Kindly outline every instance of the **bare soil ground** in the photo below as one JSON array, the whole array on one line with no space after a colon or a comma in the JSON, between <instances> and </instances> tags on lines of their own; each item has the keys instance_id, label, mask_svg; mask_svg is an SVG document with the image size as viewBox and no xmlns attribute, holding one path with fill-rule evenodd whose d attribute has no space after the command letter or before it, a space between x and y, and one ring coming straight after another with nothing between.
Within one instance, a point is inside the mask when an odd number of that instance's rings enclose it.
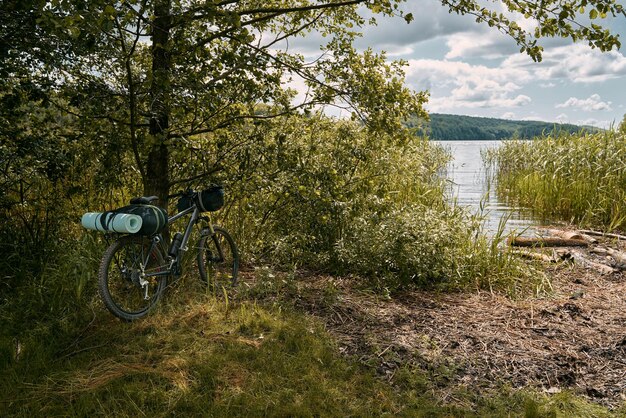
<instances>
[{"instance_id":1,"label":"bare soil ground","mask_svg":"<svg viewBox=\"0 0 626 418\"><path fill-rule=\"evenodd\" d=\"M423 291L410 291L386 300L379 295L359 290L359 283L354 279L312 275L297 280L300 286L297 307L319 318L337 340L342 353L355 356L376 367L381 374L391 379L401 366L414 364L441 377L443 398L462 387L473 392L495 389L504 383L514 388L529 387L552 393L569 390L609 407L621 406L626 399L626 275L619 273L604 275L584 267L564 263L556 265L545 265L546 272L551 277L554 293L515 301L503 295L485 292L446 294Z\"/></svg>"}]
</instances>

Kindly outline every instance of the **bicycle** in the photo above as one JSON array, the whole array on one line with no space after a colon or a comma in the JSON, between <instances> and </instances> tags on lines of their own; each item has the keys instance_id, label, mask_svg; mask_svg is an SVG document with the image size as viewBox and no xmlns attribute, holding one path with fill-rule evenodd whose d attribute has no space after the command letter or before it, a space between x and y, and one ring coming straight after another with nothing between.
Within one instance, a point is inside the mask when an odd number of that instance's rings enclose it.
<instances>
[{"instance_id":1,"label":"bicycle","mask_svg":"<svg viewBox=\"0 0 626 418\"><path fill-rule=\"evenodd\" d=\"M123 320L132 321L143 317L154 307L164 293L170 276L179 277L182 273L182 255L189 250L188 245L194 226L204 220L208 225L201 229L196 258L201 279L206 285L228 281L234 287L237 283L239 264L239 254L236 244L226 229L212 224L210 213L205 214L209 209L202 207L201 191L188 190L172 196L180 196L178 212L167 219L167 226L187 215L192 214L183 233L179 232L174 234L167 252L164 247L165 242L163 236L160 232L150 236L116 235L117 239L105 250L98 273L98 291L107 309L114 315ZM158 199L156 196L133 198L130 203L149 205ZM188 207L180 209L181 200Z\"/></svg>"}]
</instances>

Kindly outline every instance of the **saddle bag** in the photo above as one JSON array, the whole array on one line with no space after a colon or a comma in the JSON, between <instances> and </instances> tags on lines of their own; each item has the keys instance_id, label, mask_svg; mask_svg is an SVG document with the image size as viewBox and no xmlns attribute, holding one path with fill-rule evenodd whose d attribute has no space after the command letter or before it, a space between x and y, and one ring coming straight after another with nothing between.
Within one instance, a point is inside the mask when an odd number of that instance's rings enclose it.
<instances>
[{"instance_id":1,"label":"saddle bag","mask_svg":"<svg viewBox=\"0 0 626 418\"><path fill-rule=\"evenodd\" d=\"M141 204L132 204L121 208L106 212L104 212L105 216L100 217L103 230L110 230L108 223L110 224L115 221L116 215L125 214L137 215L142 219L141 228L135 233L136 235L149 236L156 234L162 231L167 224L168 219L167 212L163 209L157 206ZM111 216L106 216L106 214L111 214Z\"/></svg>"}]
</instances>

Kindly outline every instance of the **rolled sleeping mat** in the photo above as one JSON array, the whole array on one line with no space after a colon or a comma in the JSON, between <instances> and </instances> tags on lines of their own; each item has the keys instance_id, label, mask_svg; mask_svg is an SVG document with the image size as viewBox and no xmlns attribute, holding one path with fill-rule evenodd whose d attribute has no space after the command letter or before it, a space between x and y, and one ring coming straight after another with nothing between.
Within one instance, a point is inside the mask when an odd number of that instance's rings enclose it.
<instances>
[{"instance_id":1,"label":"rolled sleeping mat","mask_svg":"<svg viewBox=\"0 0 626 418\"><path fill-rule=\"evenodd\" d=\"M88 229L104 232L109 232L128 233L133 234L139 232L143 223L142 217L138 215L119 213L85 213L82 217L81 222L82 226ZM105 214L104 223L101 218Z\"/></svg>"}]
</instances>

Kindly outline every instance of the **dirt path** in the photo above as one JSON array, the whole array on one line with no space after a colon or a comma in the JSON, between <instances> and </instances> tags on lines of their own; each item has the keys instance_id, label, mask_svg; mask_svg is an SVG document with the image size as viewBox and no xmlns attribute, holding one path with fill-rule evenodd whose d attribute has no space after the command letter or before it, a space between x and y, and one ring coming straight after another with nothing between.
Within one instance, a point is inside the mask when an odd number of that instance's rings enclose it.
<instances>
[{"instance_id":1,"label":"dirt path","mask_svg":"<svg viewBox=\"0 0 626 418\"><path fill-rule=\"evenodd\" d=\"M474 391L478 388L490 389L507 382L512 387L529 386L552 393L567 389L586 396L603 405L617 406L626 400L626 278L621 273L604 276L584 268L561 265L549 269L555 291L551 296L513 301L503 296L484 293L440 294L418 291L406 293L384 301L378 296L358 290L355 282L348 279L315 276L303 279L298 307L320 318L338 341L341 351L378 365L379 371L391 378L401 366L414 363L434 372L452 370L445 378L450 389L466 386ZM328 288L337 290L329 295Z\"/></svg>"}]
</instances>

